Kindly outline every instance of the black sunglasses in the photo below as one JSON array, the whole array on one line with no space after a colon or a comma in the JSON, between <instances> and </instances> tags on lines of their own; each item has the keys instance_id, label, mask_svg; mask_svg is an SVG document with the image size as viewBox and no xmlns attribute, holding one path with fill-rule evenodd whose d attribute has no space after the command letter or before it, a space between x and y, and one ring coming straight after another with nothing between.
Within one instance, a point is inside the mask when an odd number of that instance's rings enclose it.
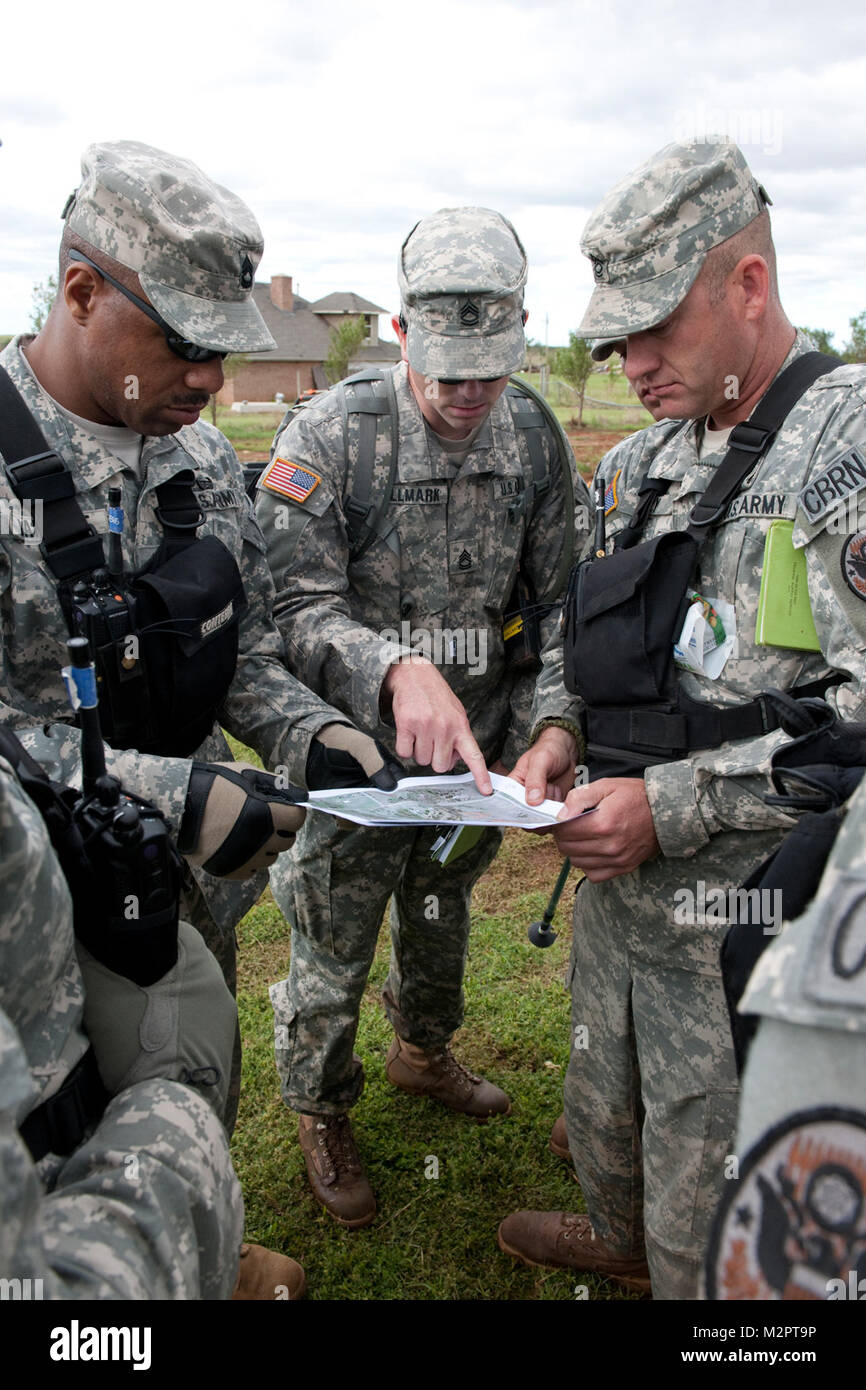
<instances>
[{"instance_id":1,"label":"black sunglasses","mask_svg":"<svg viewBox=\"0 0 866 1390\"><path fill-rule=\"evenodd\" d=\"M183 360L193 363L204 363L218 358L224 360L228 353L224 351L216 351L198 345L180 336L157 311L84 254L74 249L69 249L69 260L86 263L94 269L116 289L159 326L165 336L167 345L172 353Z\"/></svg>"},{"instance_id":2,"label":"black sunglasses","mask_svg":"<svg viewBox=\"0 0 866 1390\"><path fill-rule=\"evenodd\" d=\"M467 380L477 380L483 384L491 384L496 381L501 380L501 376L490 378L460 378L454 379L438 378L436 379L440 385L451 386L456 386L461 384Z\"/></svg>"}]
</instances>

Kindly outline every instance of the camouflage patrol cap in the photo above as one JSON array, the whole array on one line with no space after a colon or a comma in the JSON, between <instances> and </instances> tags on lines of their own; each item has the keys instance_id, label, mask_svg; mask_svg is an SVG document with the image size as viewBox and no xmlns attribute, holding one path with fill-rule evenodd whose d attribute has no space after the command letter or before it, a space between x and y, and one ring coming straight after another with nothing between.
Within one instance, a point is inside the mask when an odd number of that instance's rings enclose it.
<instances>
[{"instance_id":1,"label":"camouflage patrol cap","mask_svg":"<svg viewBox=\"0 0 866 1390\"><path fill-rule=\"evenodd\" d=\"M592 263L596 287L577 333L602 339L592 350L596 361L609 355L618 340L664 321L683 300L696 279L709 250L730 237L756 218L771 200L750 171L739 148L727 138L709 137L703 140L668 145L618 183L593 212L584 229L580 246Z\"/></svg>"},{"instance_id":2,"label":"camouflage patrol cap","mask_svg":"<svg viewBox=\"0 0 866 1390\"><path fill-rule=\"evenodd\" d=\"M407 320L407 355L411 367L429 377L470 379L507 376L524 362L523 293L528 266L524 249L510 221L494 211L477 207L444 208L417 223L402 245L398 265L398 278L403 310Z\"/></svg>"},{"instance_id":3,"label":"camouflage patrol cap","mask_svg":"<svg viewBox=\"0 0 866 1390\"><path fill-rule=\"evenodd\" d=\"M276 346L252 297L255 270L262 256L263 240L257 221L244 201L212 181L192 162L138 142L124 141L89 145L82 157L82 180L63 212L70 230L138 275L144 292L161 315L182 336L203 347L218 351L265 351Z\"/></svg>"}]
</instances>

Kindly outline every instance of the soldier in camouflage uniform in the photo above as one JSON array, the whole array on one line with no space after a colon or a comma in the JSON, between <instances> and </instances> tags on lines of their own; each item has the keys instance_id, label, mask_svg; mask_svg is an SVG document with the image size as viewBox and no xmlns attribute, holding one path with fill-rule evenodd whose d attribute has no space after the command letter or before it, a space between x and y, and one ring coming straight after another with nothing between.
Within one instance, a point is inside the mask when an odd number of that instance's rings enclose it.
<instances>
[{"instance_id":1,"label":"soldier in camouflage uniform","mask_svg":"<svg viewBox=\"0 0 866 1390\"><path fill-rule=\"evenodd\" d=\"M199 412L223 383L222 360L227 352L266 349L273 343L251 297L254 271L263 250L259 227L247 206L190 162L133 141L89 146L82 159L82 184L66 205L57 300L39 336L13 339L0 360L45 437L69 467L83 518L103 537L107 531L108 488L119 487L126 523L122 538L124 571L137 572L153 558L164 538L155 489L191 469L193 495L203 517L197 535L218 538L239 569L248 606L238 621L238 654L233 678L210 734L194 754L196 760L231 760L221 725L258 751L266 764L302 784L315 735L328 726L330 741L353 737L366 752L374 746L288 673L271 611L273 591L261 536L245 494L242 468L224 435L198 420ZM26 534L28 513L0 474L1 515L26 523L0 528L0 607L3 611L0 718L17 729L28 749L59 783L79 778L78 739L59 674L68 634L54 578L39 547L40 535ZM190 847L184 913L202 932L235 992L235 927L266 885L263 871L241 882L215 877L202 868L215 846L205 834L224 836L245 808L239 789L218 778L211 789L200 841ZM156 801L177 832L190 805L190 759L149 756L106 748L108 766L128 788ZM289 844L302 813L271 807L279 823L259 869ZM233 1125L239 1079L239 1058L227 1124Z\"/></svg>"},{"instance_id":2,"label":"soldier in camouflage uniform","mask_svg":"<svg viewBox=\"0 0 866 1390\"><path fill-rule=\"evenodd\" d=\"M85 992L75 951L70 894L40 814L22 790L6 761L0 758L0 1173L0 1276L30 1282L31 1295L60 1299L226 1299L237 1281L243 1207L222 1124L204 1097L152 1064L137 1082L118 1087L95 1130L67 1157L46 1153L37 1170L17 1129L39 1104L57 1093L89 1048L83 1025ZM213 1057L228 1073L234 1030L232 1002L212 960L211 1044ZM159 992L160 985L136 991L140 997Z\"/></svg>"},{"instance_id":3,"label":"soldier in camouflage uniform","mask_svg":"<svg viewBox=\"0 0 866 1390\"><path fill-rule=\"evenodd\" d=\"M667 761L647 756L644 776L607 777L571 792L563 816L597 805L585 820L572 819L556 833L557 843L587 873L577 895L571 971L574 1037L565 1090L566 1131L590 1215L518 1212L500 1227L500 1246L528 1263L561 1265L620 1278L667 1298L694 1298L709 1225L721 1191L735 1129L737 1084L718 955L724 920L677 915L675 894L735 888L777 846L791 818L763 801L771 753L786 737L778 730L728 741ZM605 356L617 342L629 380L659 423L621 442L598 465L606 484L607 547L633 516L643 478L670 480L645 524L643 539L688 527L691 511L724 455L729 428L748 418L781 369L812 346L786 319L779 302L765 194L730 141L670 145L613 189L588 222L581 245L592 260L597 285L580 332L606 339L593 350ZM807 389L699 549L695 591L732 604L737 640L719 675L677 669L676 690L715 709L744 705L772 686L797 693L833 671L841 682L826 696L843 719L863 719L866 669L866 585L861 557L866 536L856 500L866 501L866 368L840 365ZM793 546L805 554L808 594L817 635L812 649L755 643L756 615L769 526L785 518L793 524ZM579 749L570 731L582 707L562 686L562 647L550 652L538 687L549 719L557 686L562 728L545 727L515 772L533 801L575 761ZM616 703L628 709L630 691L621 687Z\"/></svg>"},{"instance_id":4,"label":"soldier in camouflage uniform","mask_svg":"<svg viewBox=\"0 0 866 1390\"><path fill-rule=\"evenodd\" d=\"M760 959L741 1002L740 1011L762 1017L744 1072L737 1139L738 1171L731 1174L713 1230L707 1258L707 1295L719 1299L863 1299L866 1294L866 891L866 783L862 783L849 804L814 900L801 917L786 925Z\"/></svg>"},{"instance_id":5,"label":"soldier in camouflage uniform","mask_svg":"<svg viewBox=\"0 0 866 1390\"><path fill-rule=\"evenodd\" d=\"M542 444L550 486L535 501L527 449L505 395L508 374L523 365L525 253L510 223L489 209L445 209L419 223L405 241L398 263L403 314L394 323L405 359L371 389L386 419L377 433L375 487L385 488L391 423L396 413L396 469L387 506L364 554L349 553L347 496L360 474L357 414L344 439L340 391L332 391L296 415L278 439L256 503L278 592L275 611L294 673L373 735L412 769L444 773L462 759L482 790L490 790L485 764L510 766L525 744L534 676L507 668L501 625L520 561L538 595L546 594L567 545L566 492L552 429L545 424ZM276 1053L285 1103L301 1113L299 1134L314 1192L343 1225L363 1226L374 1218L376 1204L351 1135L347 1113L363 1089L362 1063L353 1053L360 1004L384 910L391 898L392 958L383 999L396 1036L385 1065L390 1082L413 1094L430 1095L459 1112L482 1118L511 1109L504 1092L466 1071L447 1046L463 1017L462 979L468 940L470 890L495 855L502 833L490 828L464 857L445 869L429 860L434 832L345 827L311 816L292 856L275 865L271 880L274 897L293 924L291 976L272 990L276 1019ZM556 623L555 612L545 620L545 638Z\"/></svg>"}]
</instances>

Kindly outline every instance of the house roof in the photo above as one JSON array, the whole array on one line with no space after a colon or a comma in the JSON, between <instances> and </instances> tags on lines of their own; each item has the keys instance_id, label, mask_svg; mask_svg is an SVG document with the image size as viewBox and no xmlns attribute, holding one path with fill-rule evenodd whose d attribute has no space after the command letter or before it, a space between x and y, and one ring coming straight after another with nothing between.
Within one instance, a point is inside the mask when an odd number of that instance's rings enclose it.
<instances>
[{"instance_id":1,"label":"house roof","mask_svg":"<svg viewBox=\"0 0 866 1390\"><path fill-rule=\"evenodd\" d=\"M353 302L353 312L384 312L359 296L349 293L336 293L318 301L315 307L295 293L292 311L280 310L271 301L269 283L254 285L252 294L266 324L277 344L274 350L249 354L250 361L298 361L323 362L329 354L331 329L320 314L341 311L330 306L330 301ZM361 348L356 356L360 360L380 360L378 348ZM382 359L396 361L399 357L399 349L396 344L382 344L393 351Z\"/></svg>"},{"instance_id":2,"label":"house roof","mask_svg":"<svg viewBox=\"0 0 866 1390\"><path fill-rule=\"evenodd\" d=\"M376 305L352 292L334 292L310 304L311 312L318 314L351 314L372 313L379 314L389 312L385 308Z\"/></svg>"},{"instance_id":3,"label":"house roof","mask_svg":"<svg viewBox=\"0 0 866 1390\"><path fill-rule=\"evenodd\" d=\"M269 283L254 285L252 295L268 329L277 343L277 349L249 354L251 361L278 361L282 360L323 362L329 351L330 328L311 309L308 301L294 294L292 311L279 310L271 301Z\"/></svg>"}]
</instances>

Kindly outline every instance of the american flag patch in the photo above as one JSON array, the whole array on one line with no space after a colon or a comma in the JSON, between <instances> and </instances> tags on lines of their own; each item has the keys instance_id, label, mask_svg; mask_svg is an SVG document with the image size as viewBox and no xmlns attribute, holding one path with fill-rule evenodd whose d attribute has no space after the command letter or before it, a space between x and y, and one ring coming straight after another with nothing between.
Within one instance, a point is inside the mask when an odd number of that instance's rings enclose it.
<instances>
[{"instance_id":1,"label":"american flag patch","mask_svg":"<svg viewBox=\"0 0 866 1390\"><path fill-rule=\"evenodd\" d=\"M261 477L260 485L300 503L308 498L321 481L321 477L309 469L277 456L269 465Z\"/></svg>"},{"instance_id":2,"label":"american flag patch","mask_svg":"<svg viewBox=\"0 0 866 1390\"><path fill-rule=\"evenodd\" d=\"M604 498L604 513L607 515L618 507L617 483L622 469L618 469L606 488Z\"/></svg>"}]
</instances>

